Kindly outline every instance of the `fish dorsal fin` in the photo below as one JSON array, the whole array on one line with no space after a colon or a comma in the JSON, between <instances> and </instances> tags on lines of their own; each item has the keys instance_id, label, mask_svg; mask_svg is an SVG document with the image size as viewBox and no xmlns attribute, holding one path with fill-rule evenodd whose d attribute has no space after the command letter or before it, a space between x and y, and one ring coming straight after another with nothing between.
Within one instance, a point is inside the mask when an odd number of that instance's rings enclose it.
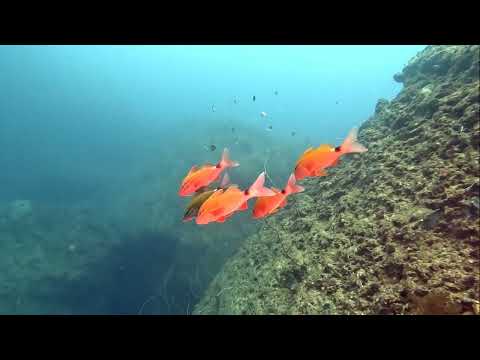
<instances>
[{"instance_id":1,"label":"fish dorsal fin","mask_svg":"<svg viewBox=\"0 0 480 360\"><path fill-rule=\"evenodd\" d=\"M327 144L323 144L319 146L316 150L322 152L330 152L334 151L334 148L331 146Z\"/></svg>"},{"instance_id":2,"label":"fish dorsal fin","mask_svg":"<svg viewBox=\"0 0 480 360\"><path fill-rule=\"evenodd\" d=\"M305 155L314 150L313 147L312 147L308 148L308 149L304 151L303 155Z\"/></svg>"},{"instance_id":3,"label":"fish dorsal fin","mask_svg":"<svg viewBox=\"0 0 480 360\"><path fill-rule=\"evenodd\" d=\"M198 166L194 165L190 170L187 175L188 176L190 175L199 169Z\"/></svg>"},{"instance_id":4,"label":"fish dorsal fin","mask_svg":"<svg viewBox=\"0 0 480 360\"><path fill-rule=\"evenodd\" d=\"M198 168L198 170L208 167L216 166L214 164L210 163L206 163L202 165Z\"/></svg>"},{"instance_id":5,"label":"fish dorsal fin","mask_svg":"<svg viewBox=\"0 0 480 360\"><path fill-rule=\"evenodd\" d=\"M278 193L282 192L281 191L281 190L275 187L270 188L275 192Z\"/></svg>"},{"instance_id":6,"label":"fish dorsal fin","mask_svg":"<svg viewBox=\"0 0 480 360\"><path fill-rule=\"evenodd\" d=\"M238 191L239 189L238 185L231 185L224 191L227 192Z\"/></svg>"}]
</instances>

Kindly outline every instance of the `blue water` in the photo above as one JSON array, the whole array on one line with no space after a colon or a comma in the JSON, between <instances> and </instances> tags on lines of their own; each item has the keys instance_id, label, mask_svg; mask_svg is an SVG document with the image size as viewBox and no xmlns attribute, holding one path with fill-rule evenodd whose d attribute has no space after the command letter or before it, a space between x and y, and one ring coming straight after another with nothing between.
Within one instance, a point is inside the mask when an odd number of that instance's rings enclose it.
<instances>
[{"instance_id":1,"label":"blue water","mask_svg":"<svg viewBox=\"0 0 480 360\"><path fill-rule=\"evenodd\" d=\"M234 170L240 185L247 186L261 171L266 148L281 148L268 159L274 178L279 182L286 180L291 163L308 145L339 144L351 127L358 126L372 115L378 98L392 99L403 86L393 80L393 75L401 70L412 57L425 46L0 46L0 200L6 203L18 199L27 199L43 204L69 206L88 201L98 207L108 208L112 201L129 192L136 198L142 191L142 179L149 178L149 186L156 186L163 208L157 221L167 214L180 220L185 202L176 195L179 183L192 164L218 161L222 147L230 147L233 158L241 161L241 167ZM116 204L112 207L123 217L118 221L126 223L136 210ZM258 163L250 167L242 161L258 154ZM170 227L195 229L195 225L178 222ZM215 144L218 149L212 153L202 146ZM241 145L235 146L236 135L243 136ZM235 232L236 222L227 225Z\"/></svg>"}]
</instances>

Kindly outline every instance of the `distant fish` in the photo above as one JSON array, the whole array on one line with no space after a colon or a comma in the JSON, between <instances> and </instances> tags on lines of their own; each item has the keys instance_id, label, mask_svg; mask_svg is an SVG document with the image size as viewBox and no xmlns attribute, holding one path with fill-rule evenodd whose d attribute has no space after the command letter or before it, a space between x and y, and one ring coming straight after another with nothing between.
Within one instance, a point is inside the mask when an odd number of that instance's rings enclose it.
<instances>
[{"instance_id":1,"label":"distant fish","mask_svg":"<svg viewBox=\"0 0 480 360\"><path fill-rule=\"evenodd\" d=\"M275 213L281 208L285 207L287 203L287 197L290 195L301 192L305 190L303 187L296 185L296 180L294 174L291 174L285 187L283 190L272 188L272 189L276 194L273 196L262 197L258 197L253 210L253 218L257 219L265 217Z\"/></svg>"},{"instance_id":2,"label":"distant fish","mask_svg":"<svg viewBox=\"0 0 480 360\"><path fill-rule=\"evenodd\" d=\"M235 105L236 104L238 103L238 102L237 98L235 97L233 101Z\"/></svg>"},{"instance_id":3,"label":"distant fish","mask_svg":"<svg viewBox=\"0 0 480 360\"><path fill-rule=\"evenodd\" d=\"M256 96L252 96L254 97L252 99L254 103L256 100Z\"/></svg>"},{"instance_id":4,"label":"distant fish","mask_svg":"<svg viewBox=\"0 0 480 360\"><path fill-rule=\"evenodd\" d=\"M216 150L216 146L213 144L209 145L205 145L204 148L208 151L212 151L212 152Z\"/></svg>"},{"instance_id":5,"label":"distant fish","mask_svg":"<svg viewBox=\"0 0 480 360\"><path fill-rule=\"evenodd\" d=\"M215 105L212 105L212 112L216 112L216 108Z\"/></svg>"},{"instance_id":6,"label":"distant fish","mask_svg":"<svg viewBox=\"0 0 480 360\"><path fill-rule=\"evenodd\" d=\"M271 125L269 125L266 130L268 131L272 131L273 130L273 126Z\"/></svg>"},{"instance_id":7,"label":"distant fish","mask_svg":"<svg viewBox=\"0 0 480 360\"><path fill-rule=\"evenodd\" d=\"M325 169L331 167L337 166L341 156L351 153L360 153L368 151L364 146L357 142L357 129L353 128L349 133L341 145L336 147L327 144L321 145L315 149L311 147L304 152L297 161L294 173L297 180L300 180L306 177L314 177L327 175Z\"/></svg>"},{"instance_id":8,"label":"distant fish","mask_svg":"<svg viewBox=\"0 0 480 360\"><path fill-rule=\"evenodd\" d=\"M278 91L275 90L274 93L274 95L278 95Z\"/></svg>"},{"instance_id":9,"label":"distant fish","mask_svg":"<svg viewBox=\"0 0 480 360\"><path fill-rule=\"evenodd\" d=\"M267 113L266 112L262 112L260 113L261 117L266 117L267 115Z\"/></svg>"},{"instance_id":10,"label":"distant fish","mask_svg":"<svg viewBox=\"0 0 480 360\"><path fill-rule=\"evenodd\" d=\"M230 159L228 149L225 148L220 161L216 165L208 163L201 166L193 166L182 181L179 191L179 196L189 196L195 193L199 189L208 185L218 179L221 173L228 168L239 166L239 163Z\"/></svg>"},{"instance_id":11,"label":"distant fish","mask_svg":"<svg viewBox=\"0 0 480 360\"><path fill-rule=\"evenodd\" d=\"M340 102L338 101L334 102L338 105Z\"/></svg>"},{"instance_id":12,"label":"distant fish","mask_svg":"<svg viewBox=\"0 0 480 360\"><path fill-rule=\"evenodd\" d=\"M291 136L295 136L296 134L295 130L294 132L293 130L291 133Z\"/></svg>"},{"instance_id":13,"label":"distant fish","mask_svg":"<svg viewBox=\"0 0 480 360\"><path fill-rule=\"evenodd\" d=\"M200 188L195 194L192 198L190 202L187 206L183 217L183 221L187 222L191 220L197 216L199 209L204 202L215 192L219 190L224 189L229 185L230 181L229 177L226 172L219 186L211 190L206 187Z\"/></svg>"},{"instance_id":14,"label":"distant fish","mask_svg":"<svg viewBox=\"0 0 480 360\"><path fill-rule=\"evenodd\" d=\"M262 172L251 186L244 190L240 190L239 187L233 185L224 190L221 189L216 191L203 203L199 209L195 222L200 225L204 225L213 222L218 222L223 223L237 211L244 211L248 209L248 199L276 195L274 191L265 187L264 185L265 179L265 172Z\"/></svg>"},{"instance_id":15,"label":"distant fish","mask_svg":"<svg viewBox=\"0 0 480 360\"><path fill-rule=\"evenodd\" d=\"M232 133L235 133L235 129L233 126L231 129Z\"/></svg>"}]
</instances>

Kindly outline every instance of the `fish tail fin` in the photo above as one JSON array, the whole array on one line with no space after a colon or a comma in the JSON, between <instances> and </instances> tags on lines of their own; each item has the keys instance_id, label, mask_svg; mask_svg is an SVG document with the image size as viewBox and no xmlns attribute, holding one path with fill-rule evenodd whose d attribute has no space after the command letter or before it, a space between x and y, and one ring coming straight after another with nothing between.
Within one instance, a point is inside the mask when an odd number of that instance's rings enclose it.
<instances>
[{"instance_id":1,"label":"fish tail fin","mask_svg":"<svg viewBox=\"0 0 480 360\"><path fill-rule=\"evenodd\" d=\"M366 152L368 149L358 142L357 141L357 136L358 130L354 127L349 133L345 140L344 141L341 146L341 151L344 153L359 153Z\"/></svg>"},{"instance_id":2,"label":"fish tail fin","mask_svg":"<svg viewBox=\"0 0 480 360\"><path fill-rule=\"evenodd\" d=\"M287 195L297 193L302 192L305 190L304 187L297 185L296 184L296 179L294 174L292 173L289 178L285 189L285 192Z\"/></svg>"},{"instance_id":3,"label":"fish tail fin","mask_svg":"<svg viewBox=\"0 0 480 360\"><path fill-rule=\"evenodd\" d=\"M258 177L254 183L250 186L249 191L250 197L272 196L276 194L274 191L268 188L264 187L265 177L265 172L262 172Z\"/></svg>"},{"instance_id":4,"label":"fish tail fin","mask_svg":"<svg viewBox=\"0 0 480 360\"><path fill-rule=\"evenodd\" d=\"M182 220L184 222L188 222L190 221L195 217L190 215L185 215Z\"/></svg>"},{"instance_id":5,"label":"fish tail fin","mask_svg":"<svg viewBox=\"0 0 480 360\"><path fill-rule=\"evenodd\" d=\"M220 188L224 188L228 186L227 185L230 183L230 179L229 176L227 172L226 171L222 179L220 184Z\"/></svg>"},{"instance_id":6,"label":"fish tail fin","mask_svg":"<svg viewBox=\"0 0 480 360\"><path fill-rule=\"evenodd\" d=\"M223 152L220 164L223 167L235 167L239 166L239 163L235 161L232 161L229 157L229 151L226 147Z\"/></svg>"}]
</instances>

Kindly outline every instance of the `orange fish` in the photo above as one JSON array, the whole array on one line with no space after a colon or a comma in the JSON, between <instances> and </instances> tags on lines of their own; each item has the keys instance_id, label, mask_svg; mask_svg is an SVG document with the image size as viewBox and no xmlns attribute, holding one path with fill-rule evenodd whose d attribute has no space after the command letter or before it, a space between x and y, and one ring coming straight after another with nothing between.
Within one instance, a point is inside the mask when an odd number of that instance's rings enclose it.
<instances>
[{"instance_id":1,"label":"orange fish","mask_svg":"<svg viewBox=\"0 0 480 360\"><path fill-rule=\"evenodd\" d=\"M228 149L225 148L223 152L222 157L219 163L215 165L211 164L206 164L200 167L194 166L192 167L187 175L182 182L179 192L179 196L188 196L193 194L200 189L207 186L219 178L222 172L227 168L239 166L239 163L229 159Z\"/></svg>"},{"instance_id":2,"label":"orange fish","mask_svg":"<svg viewBox=\"0 0 480 360\"><path fill-rule=\"evenodd\" d=\"M223 222L231 216L232 216L235 211L243 211L248 209L248 200L255 197L266 196L275 196L275 192L263 186L265 181L265 174L263 171L251 186L245 191L240 190L236 185L231 186L225 190L219 190L215 192L203 203L198 212L195 223L203 225L212 222Z\"/></svg>"},{"instance_id":3,"label":"orange fish","mask_svg":"<svg viewBox=\"0 0 480 360\"><path fill-rule=\"evenodd\" d=\"M277 195L266 197L259 197L256 202L253 211L253 218L257 219L265 217L272 214L276 212L287 204L287 197L292 194L304 191L303 187L296 185L296 179L294 174L291 174L285 187L282 191L273 187L272 189Z\"/></svg>"},{"instance_id":4,"label":"orange fish","mask_svg":"<svg viewBox=\"0 0 480 360\"><path fill-rule=\"evenodd\" d=\"M225 173L220 186L212 190L210 190L207 188L200 189L192 198L190 202L187 206L183 218L183 222L187 222L191 220L198 215L198 211L201 206L214 192L227 187L230 181L227 173Z\"/></svg>"},{"instance_id":5,"label":"orange fish","mask_svg":"<svg viewBox=\"0 0 480 360\"><path fill-rule=\"evenodd\" d=\"M310 148L305 151L297 162L294 173L297 180L300 180L306 177L324 176L328 174L325 171L326 168L338 165L341 156L350 153L360 153L368 151L364 146L357 142L357 129L353 128L344 141L341 146L335 147L328 145L321 145L316 149Z\"/></svg>"}]
</instances>

